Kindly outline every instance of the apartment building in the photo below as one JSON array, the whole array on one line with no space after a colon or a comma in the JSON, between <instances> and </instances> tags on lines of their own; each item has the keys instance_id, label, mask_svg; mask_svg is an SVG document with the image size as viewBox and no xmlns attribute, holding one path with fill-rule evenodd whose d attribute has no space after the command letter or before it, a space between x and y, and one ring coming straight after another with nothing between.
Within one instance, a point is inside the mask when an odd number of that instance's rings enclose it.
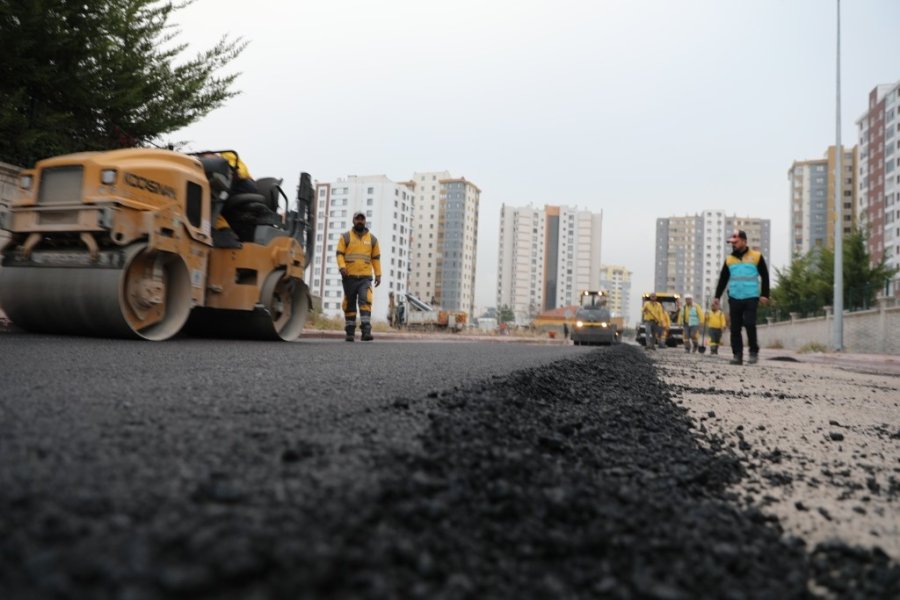
<instances>
[{"instance_id":1,"label":"apartment building","mask_svg":"<svg viewBox=\"0 0 900 600\"><path fill-rule=\"evenodd\" d=\"M835 147L830 145L823 158L794 162L788 172L790 188L790 218L791 256L802 256L815 248L824 247L834 249L834 226L835 212L834 207L836 156ZM842 181L842 228L844 235L849 234L856 224L858 186L856 180L858 165L858 147L843 149L841 167L844 175Z\"/></svg>"},{"instance_id":2,"label":"apartment building","mask_svg":"<svg viewBox=\"0 0 900 600\"><path fill-rule=\"evenodd\" d=\"M857 120L859 140L859 159L857 181L858 203L858 216L860 225L868 234L868 249L871 259L877 263L883 256L888 266L900 267L900 114L900 81L892 84L877 85L869 94L868 110ZM888 291L892 295L900 295L900 273L890 282Z\"/></svg>"},{"instance_id":3,"label":"apartment building","mask_svg":"<svg viewBox=\"0 0 900 600\"><path fill-rule=\"evenodd\" d=\"M654 281L655 291L667 291L682 294L690 293L705 306L714 294L720 271L727 254L731 252L731 246L727 242L730 232L735 228L744 230L748 237L748 243L752 248L761 250L764 255L769 257L771 224L769 220L750 217L728 216L723 210L707 210L698 215L662 218L657 219L656 228L655 269Z\"/></svg>"},{"instance_id":4,"label":"apartment building","mask_svg":"<svg viewBox=\"0 0 900 600\"><path fill-rule=\"evenodd\" d=\"M395 182L382 175L374 176L350 176L331 182L316 182L317 211L315 252L308 274L312 293L320 297L324 314L334 317L342 315L341 305L343 291L336 261L336 251L339 236L352 228L352 215L357 211L363 211L367 217L367 226L378 240L381 251L382 283L374 292L372 318L377 321L387 320L389 293L404 294L408 288L413 191L409 182Z\"/></svg>"},{"instance_id":5,"label":"apartment building","mask_svg":"<svg viewBox=\"0 0 900 600\"><path fill-rule=\"evenodd\" d=\"M448 171L416 172L409 185L414 195L414 204L409 287L411 293L446 310L462 310L474 315L476 262L480 189L473 183L463 178L454 178Z\"/></svg>"},{"instance_id":6,"label":"apartment building","mask_svg":"<svg viewBox=\"0 0 900 600\"><path fill-rule=\"evenodd\" d=\"M599 283L599 289L608 291L608 306L613 316L623 316L625 323L630 323L630 316L629 305L631 297L631 280L632 272L619 265L601 265Z\"/></svg>"},{"instance_id":7,"label":"apartment building","mask_svg":"<svg viewBox=\"0 0 900 600\"><path fill-rule=\"evenodd\" d=\"M568 206L546 206L542 209L527 207L513 207L504 205L501 210L499 241L497 298L498 306L507 305L515 310L517 321L528 323L535 313L579 303L581 290L598 289L600 285L600 257L602 226L602 212L594 213Z\"/></svg>"},{"instance_id":8,"label":"apartment building","mask_svg":"<svg viewBox=\"0 0 900 600\"><path fill-rule=\"evenodd\" d=\"M569 206L555 206L547 205L545 210L544 301L544 309L547 310L579 303L582 290L595 290L599 288L599 276L601 260L602 212L594 213Z\"/></svg>"},{"instance_id":9,"label":"apartment building","mask_svg":"<svg viewBox=\"0 0 900 600\"><path fill-rule=\"evenodd\" d=\"M501 208L497 293L497 307L508 306L513 310L517 324L524 325L529 323L535 315L544 309L543 295L545 216L544 209L531 207L512 207L504 204Z\"/></svg>"}]
</instances>

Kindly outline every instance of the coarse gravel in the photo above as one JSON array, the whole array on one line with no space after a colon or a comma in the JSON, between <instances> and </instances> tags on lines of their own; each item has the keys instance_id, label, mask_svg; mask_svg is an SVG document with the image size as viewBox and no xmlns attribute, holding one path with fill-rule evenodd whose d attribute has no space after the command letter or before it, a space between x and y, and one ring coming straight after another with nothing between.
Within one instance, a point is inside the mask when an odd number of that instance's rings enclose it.
<instances>
[{"instance_id":1,"label":"coarse gravel","mask_svg":"<svg viewBox=\"0 0 900 600\"><path fill-rule=\"evenodd\" d=\"M7 598L514 598L887 598L900 596L900 570L883 551L836 540L813 546L786 531L778 519L735 491L749 475L748 464L724 436L700 427L688 408L678 405L677 388L659 378L660 358L649 359L638 347L618 345L453 389L406 395L324 422L318 434L286 435L291 423L253 415L249 425L221 414L214 416L215 437L200 431L193 441L174 436L166 414L146 415L87 444L64 443L70 454L54 452L60 440L5 436L0 454L0 597ZM76 475L85 463L112 465L109 479ZM53 420L52 404L46 404L41 419ZM27 431L26 427L4 427L5 433Z\"/></svg>"},{"instance_id":2,"label":"coarse gravel","mask_svg":"<svg viewBox=\"0 0 900 600\"><path fill-rule=\"evenodd\" d=\"M654 358L659 373L676 400L693 416L701 433L708 432L726 441L748 473L733 489L749 503L761 507L766 513L775 515L789 531L811 543L845 542L861 546L880 548L895 561L900 561L900 377L885 369L876 374L877 364L847 364L853 368L808 361L805 355L795 356L768 350L757 365L727 365L728 358L676 352L661 353Z\"/></svg>"}]
</instances>

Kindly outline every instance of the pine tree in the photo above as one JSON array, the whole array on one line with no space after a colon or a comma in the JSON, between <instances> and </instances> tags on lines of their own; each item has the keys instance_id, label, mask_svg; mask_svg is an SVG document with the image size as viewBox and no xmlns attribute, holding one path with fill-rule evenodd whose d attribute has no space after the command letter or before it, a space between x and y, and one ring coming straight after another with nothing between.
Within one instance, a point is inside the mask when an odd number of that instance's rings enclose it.
<instances>
[{"instance_id":1,"label":"pine tree","mask_svg":"<svg viewBox=\"0 0 900 600\"><path fill-rule=\"evenodd\" d=\"M196 121L238 93L232 88L238 73L219 75L220 71L243 51L247 43L222 37L216 45L194 57L182 59L187 44L175 42L179 31L168 22L173 12L191 3L153 0L0 0L0 127L0 161L30 167L37 159L72 152L142 145Z\"/></svg>"}]
</instances>

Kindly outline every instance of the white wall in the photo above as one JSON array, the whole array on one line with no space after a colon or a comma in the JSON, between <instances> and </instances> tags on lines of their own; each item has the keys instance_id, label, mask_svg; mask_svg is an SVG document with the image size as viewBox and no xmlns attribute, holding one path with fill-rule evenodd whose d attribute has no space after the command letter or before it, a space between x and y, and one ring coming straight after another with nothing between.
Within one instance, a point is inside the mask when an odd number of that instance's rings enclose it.
<instances>
[{"instance_id":1,"label":"white wall","mask_svg":"<svg viewBox=\"0 0 900 600\"><path fill-rule=\"evenodd\" d=\"M891 298L879 300L879 307L871 310L855 312L845 312L843 319L843 331L844 351L851 353L878 354L900 354L900 306L888 306L896 301ZM801 319L758 326L759 345L763 348L777 346L792 350L797 350L808 344L815 343L830 348L832 343L833 319L830 315L826 317Z\"/></svg>"}]
</instances>

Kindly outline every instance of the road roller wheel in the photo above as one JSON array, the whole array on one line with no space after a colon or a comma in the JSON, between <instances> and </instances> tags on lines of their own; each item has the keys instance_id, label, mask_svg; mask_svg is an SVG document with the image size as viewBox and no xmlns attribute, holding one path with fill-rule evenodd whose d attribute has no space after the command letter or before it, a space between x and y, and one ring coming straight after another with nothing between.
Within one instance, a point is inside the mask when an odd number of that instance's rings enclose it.
<instances>
[{"instance_id":1,"label":"road roller wheel","mask_svg":"<svg viewBox=\"0 0 900 600\"><path fill-rule=\"evenodd\" d=\"M152 340L164 340L179 332L187 319L191 308L191 294L190 279L187 268L180 256L163 252L150 252L143 247L133 250L123 272L120 309L129 326L138 336Z\"/></svg>"},{"instance_id":2,"label":"road roller wheel","mask_svg":"<svg viewBox=\"0 0 900 600\"><path fill-rule=\"evenodd\" d=\"M137 243L124 250L120 269L104 266L26 266L10 265L0 270L0 305L16 326L33 332L111 337L134 337L157 341L168 339L180 331L191 310L191 288L189 272L183 260L177 255L148 251L145 243ZM72 251L73 257L78 258L79 252Z\"/></svg>"},{"instance_id":3,"label":"road roller wheel","mask_svg":"<svg viewBox=\"0 0 900 600\"><path fill-rule=\"evenodd\" d=\"M284 277L284 271L279 269L272 272L268 275L261 290L260 302L268 313L271 319L276 335L283 340L294 340L300 335L307 319L309 310L309 291L307 285L300 279Z\"/></svg>"}]
</instances>

